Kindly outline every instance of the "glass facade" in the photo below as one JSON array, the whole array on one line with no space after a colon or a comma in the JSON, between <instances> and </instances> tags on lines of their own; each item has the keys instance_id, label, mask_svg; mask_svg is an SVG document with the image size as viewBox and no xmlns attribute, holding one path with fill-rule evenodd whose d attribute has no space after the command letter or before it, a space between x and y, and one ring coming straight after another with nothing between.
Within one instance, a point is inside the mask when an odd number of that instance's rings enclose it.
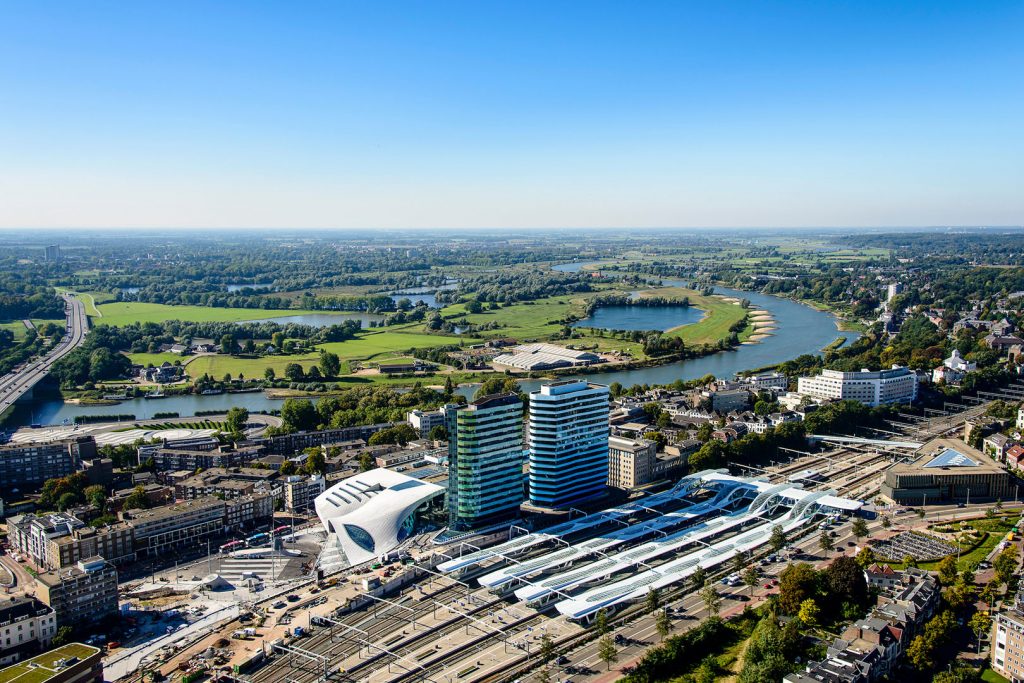
<instances>
[{"instance_id":1,"label":"glass facade","mask_svg":"<svg viewBox=\"0 0 1024 683\"><path fill-rule=\"evenodd\" d=\"M447 411L449 430L449 525L454 530L473 529L516 517L523 498L523 406L517 394L498 394L485 397L457 409Z\"/></svg>"},{"instance_id":2,"label":"glass facade","mask_svg":"<svg viewBox=\"0 0 1024 683\"><path fill-rule=\"evenodd\" d=\"M584 500L605 494L608 475L609 434L609 387L580 381L564 381L545 385L530 394L529 418L527 435L529 454L529 498L532 505L548 508L565 508Z\"/></svg>"}]
</instances>

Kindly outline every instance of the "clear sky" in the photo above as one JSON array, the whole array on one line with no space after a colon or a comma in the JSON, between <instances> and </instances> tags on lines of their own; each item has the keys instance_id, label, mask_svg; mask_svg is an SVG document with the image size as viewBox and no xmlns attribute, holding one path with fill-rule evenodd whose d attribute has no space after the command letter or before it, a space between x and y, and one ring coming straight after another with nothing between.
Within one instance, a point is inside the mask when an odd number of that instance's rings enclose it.
<instances>
[{"instance_id":1,"label":"clear sky","mask_svg":"<svg viewBox=\"0 0 1024 683\"><path fill-rule=\"evenodd\" d=\"M443 227L1020 225L1024 216L1024 1L749 2L446 1L390 2L4 2L0 14L0 227L125 227Z\"/></svg>"}]
</instances>

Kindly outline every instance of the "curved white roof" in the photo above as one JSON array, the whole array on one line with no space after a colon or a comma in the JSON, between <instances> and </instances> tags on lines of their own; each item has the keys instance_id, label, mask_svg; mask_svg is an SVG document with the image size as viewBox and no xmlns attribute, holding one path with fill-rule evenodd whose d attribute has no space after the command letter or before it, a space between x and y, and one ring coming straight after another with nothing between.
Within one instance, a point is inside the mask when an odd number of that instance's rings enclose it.
<instances>
[{"instance_id":1,"label":"curved white roof","mask_svg":"<svg viewBox=\"0 0 1024 683\"><path fill-rule=\"evenodd\" d=\"M354 565L371 560L397 547L407 532L402 526L418 507L444 492L443 487L416 479L389 469L379 468L344 479L315 498L314 507L326 530L336 537L350 564Z\"/></svg>"}]
</instances>

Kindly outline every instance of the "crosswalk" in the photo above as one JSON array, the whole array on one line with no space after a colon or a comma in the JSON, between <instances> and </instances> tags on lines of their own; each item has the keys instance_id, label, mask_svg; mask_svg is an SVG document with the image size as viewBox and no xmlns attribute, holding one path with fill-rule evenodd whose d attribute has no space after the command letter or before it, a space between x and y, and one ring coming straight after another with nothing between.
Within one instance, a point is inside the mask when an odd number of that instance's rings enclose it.
<instances>
[{"instance_id":1,"label":"crosswalk","mask_svg":"<svg viewBox=\"0 0 1024 683\"><path fill-rule=\"evenodd\" d=\"M243 574L251 572L261 579L270 580L280 574L287 564L290 558L286 557L269 557L265 558L229 558L222 561L218 572L223 578L232 583L243 581Z\"/></svg>"}]
</instances>

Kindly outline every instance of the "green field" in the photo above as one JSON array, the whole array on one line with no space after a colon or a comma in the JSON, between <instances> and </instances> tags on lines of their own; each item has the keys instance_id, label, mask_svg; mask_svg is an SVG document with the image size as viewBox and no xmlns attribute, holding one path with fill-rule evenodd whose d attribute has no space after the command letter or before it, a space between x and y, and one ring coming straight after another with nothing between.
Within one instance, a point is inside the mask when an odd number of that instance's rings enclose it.
<instances>
[{"instance_id":1,"label":"green field","mask_svg":"<svg viewBox=\"0 0 1024 683\"><path fill-rule=\"evenodd\" d=\"M190 322L237 322L241 321L308 314L323 314L332 312L285 309L222 308L199 306L183 306L133 302L113 302L99 305L97 311L100 316L95 322L115 326L120 326L138 322L162 322L166 320L180 320ZM339 323L344 322L347 314L337 313Z\"/></svg>"},{"instance_id":2,"label":"green field","mask_svg":"<svg viewBox=\"0 0 1024 683\"><path fill-rule=\"evenodd\" d=\"M644 291L640 293L641 298L653 296L675 298L688 297L691 305L705 311L705 316L700 322L668 330L670 334L679 337L691 345L716 343L729 335L729 328L746 315L747 311L737 304L729 303L716 296L704 296L693 290L675 287Z\"/></svg>"},{"instance_id":3,"label":"green field","mask_svg":"<svg viewBox=\"0 0 1024 683\"><path fill-rule=\"evenodd\" d=\"M0 323L0 329L5 329L10 330L13 334L16 342L25 338L27 333L27 329L22 321L12 321L10 322Z\"/></svg>"},{"instance_id":4,"label":"green field","mask_svg":"<svg viewBox=\"0 0 1024 683\"><path fill-rule=\"evenodd\" d=\"M341 342L330 342L317 347L337 354L343 361L389 359L396 357L412 348L427 348L460 343L460 338L436 335L421 334L405 331L382 330L363 332L357 338ZM285 367L291 363L298 363L306 370L319 363L319 351L314 353L250 358L216 355L195 357L186 367L188 374L194 377L207 373L218 379L228 372L235 378L241 373L248 377L262 377L266 367L273 367L278 376L282 376ZM477 339L464 339L465 344L477 343Z\"/></svg>"},{"instance_id":5,"label":"green field","mask_svg":"<svg viewBox=\"0 0 1024 683\"><path fill-rule=\"evenodd\" d=\"M525 302L509 305L493 311L486 311L476 314L466 314L465 318L470 324L481 325L491 322L498 322L501 326L496 329L481 332L479 336L492 337L514 337L522 341L539 339L559 332L562 324L558 322L571 313L581 317L585 311L586 299L582 296L562 296L543 299L529 303ZM460 303L447 306L440 311L444 318L460 317L465 311L465 305Z\"/></svg>"},{"instance_id":6,"label":"green field","mask_svg":"<svg viewBox=\"0 0 1024 683\"><path fill-rule=\"evenodd\" d=\"M159 366L166 362L173 364L177 361L184 364L193 357L167 352L162 353L130 353L126 354L133 364L147 366L151 364L154 366Z\"/></svg>"}]
</instances>

